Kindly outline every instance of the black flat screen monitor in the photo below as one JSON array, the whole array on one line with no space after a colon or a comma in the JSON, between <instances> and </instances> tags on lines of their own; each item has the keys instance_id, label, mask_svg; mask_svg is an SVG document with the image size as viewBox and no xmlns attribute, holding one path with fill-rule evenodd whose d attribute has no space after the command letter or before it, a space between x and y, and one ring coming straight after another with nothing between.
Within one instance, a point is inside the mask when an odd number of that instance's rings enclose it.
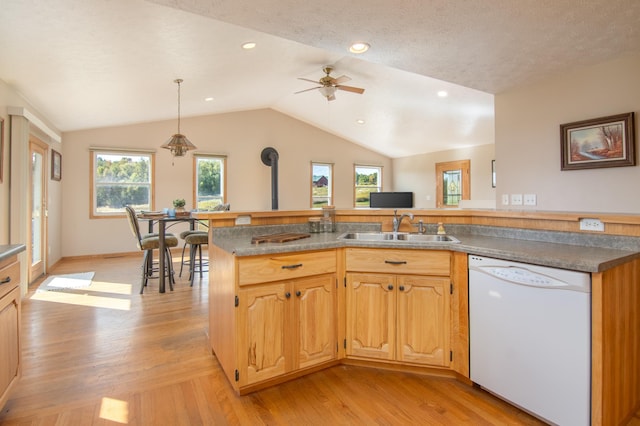
<instances>
[{"instance_id":1,"label":"black flat screen monitor","mask_svg":"<svg viewBox=\"0 0 640 426\"><path fill-rule=\"evenodd\" d=\"M370 208L413 208L413 192L372 192L370 195Z\"/></svg>"}]
</instances>

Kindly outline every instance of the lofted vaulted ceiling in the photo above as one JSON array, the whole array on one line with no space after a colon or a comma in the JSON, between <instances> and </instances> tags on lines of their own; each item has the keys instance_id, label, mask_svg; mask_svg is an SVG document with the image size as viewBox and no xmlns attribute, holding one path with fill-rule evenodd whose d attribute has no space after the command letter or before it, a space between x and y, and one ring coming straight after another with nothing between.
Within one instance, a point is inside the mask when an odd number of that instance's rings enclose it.
<instances>
[{"instance_id":1,"label":"lofted vaulted ceiling","mask_svg":"<svg viewBox=\"0 0 640 426\"><path fill-rule=\"evenodd\" d=\"M272 108L393 158L489 143L494 143L493 94L556 74L640 50L640 2L636 0L502 0L460 1L442 0L362 1L218 0L0 0L0 78L15 89L62 131L171 119L176 118L176 78L182 78L182 117L264 108ZM352 78L348 84L366 89L362 95L338 91L335 101L328 102L316 91L293 94L313 86L297 77L318 80L327 64L334 65L336 77L345 74ZM367 41L372 48L360 56L347 51L353 41ZM240 45L248 40L258 43L255 49L243 50ZM445 98L436 95L443 90L449 93Z\"/></svg>"}]
</instances>

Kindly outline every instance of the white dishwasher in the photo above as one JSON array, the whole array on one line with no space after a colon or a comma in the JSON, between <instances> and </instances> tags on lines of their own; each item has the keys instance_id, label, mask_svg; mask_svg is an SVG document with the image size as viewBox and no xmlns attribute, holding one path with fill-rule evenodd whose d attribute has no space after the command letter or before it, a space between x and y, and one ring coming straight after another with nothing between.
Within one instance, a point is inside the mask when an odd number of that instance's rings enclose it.
<instances>
[{"instance_id":1,"label":"white dishwasher","mask_svg":"<svg viewBox=\"0 0 640 426\"><path fill-rule=\"evenodd\" d=\"M584 426L590 424L591 354L591 287L590 274L469 255L470 379L487 390L550 423L565 426Z\"/></svg>"}]
</instances>

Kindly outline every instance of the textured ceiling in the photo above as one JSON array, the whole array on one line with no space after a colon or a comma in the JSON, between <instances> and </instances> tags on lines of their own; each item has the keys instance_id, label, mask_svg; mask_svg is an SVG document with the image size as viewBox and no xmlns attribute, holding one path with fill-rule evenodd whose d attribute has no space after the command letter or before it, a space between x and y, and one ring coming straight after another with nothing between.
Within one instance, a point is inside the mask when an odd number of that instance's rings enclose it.
<instances>
[{"instance_id":1,"label":"textured ceiling","mask_svg":"<svg viewBox=\"0 0 640 426\"><path fill-rule=\"evenodd\" d=\"M398 157L494 142L492 94L560 72L606 60L627 52L640 52L640 0L497 0L467 1L433 0L322 2L282 0L251 1L239 0L0 0L0 78L20 92L60 130L65 131L176 118L176 78L182 78L182 117L270 107L391 157ZM366 88L364 95L338 92L336 101L328 102L315 91L293 94L312 85L296 78L320 79L325 64L335 64L334 76L345 74L352 78L348 85ZM368 41L373 48L358 57L346 49L355 40ZM256 49L244 52L239 44L250 40L259 43ZM436 97L439 90L449 91L448 98Z\"/></svg>"}]
</instances>

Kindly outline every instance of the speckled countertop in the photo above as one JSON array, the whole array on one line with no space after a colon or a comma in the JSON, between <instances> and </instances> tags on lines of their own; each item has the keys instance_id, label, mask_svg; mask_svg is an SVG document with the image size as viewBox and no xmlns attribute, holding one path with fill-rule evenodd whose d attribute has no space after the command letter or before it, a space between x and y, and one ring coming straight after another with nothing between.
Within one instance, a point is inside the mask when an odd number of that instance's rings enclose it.
<instances>
[{"instance_id":1,"label":"speckled countertop","mask_svg":"<svg viewBox=\"0 0 640 426\"><path fill-rule=\"evenodd\" d=\"M10 245L0 245L0 261L2 261L25 250L26 249L25 245L21 244L14 244Z\"/></svg>"},{"instance_id":2,"label":"speckled countertop","mask_svg":"<svg viewBox=\"0 0 640 426\"><path fill-rule=\"evenodd\" d=\"M283 225L248 227L216 228L213 233L214 244L224 250L237 256L247 256L348 247L404 248L417 249L441 249L565 269L587 272L601 272L618 265L640 257L640 238L552 232L465 225L455 225L448 227L447 232L458 239L461 243L452 243L393 241L370 241L342 240L338 237L346 232L371 232L380 230L380 224L339 224L337 232L313 234L308 238L282 243L273 243L251 244L251 236L283 232L308 232L308 227L301 225ZM428 233L435 233L435 229L428 229Z\"/></svg>"}]
</instances>

